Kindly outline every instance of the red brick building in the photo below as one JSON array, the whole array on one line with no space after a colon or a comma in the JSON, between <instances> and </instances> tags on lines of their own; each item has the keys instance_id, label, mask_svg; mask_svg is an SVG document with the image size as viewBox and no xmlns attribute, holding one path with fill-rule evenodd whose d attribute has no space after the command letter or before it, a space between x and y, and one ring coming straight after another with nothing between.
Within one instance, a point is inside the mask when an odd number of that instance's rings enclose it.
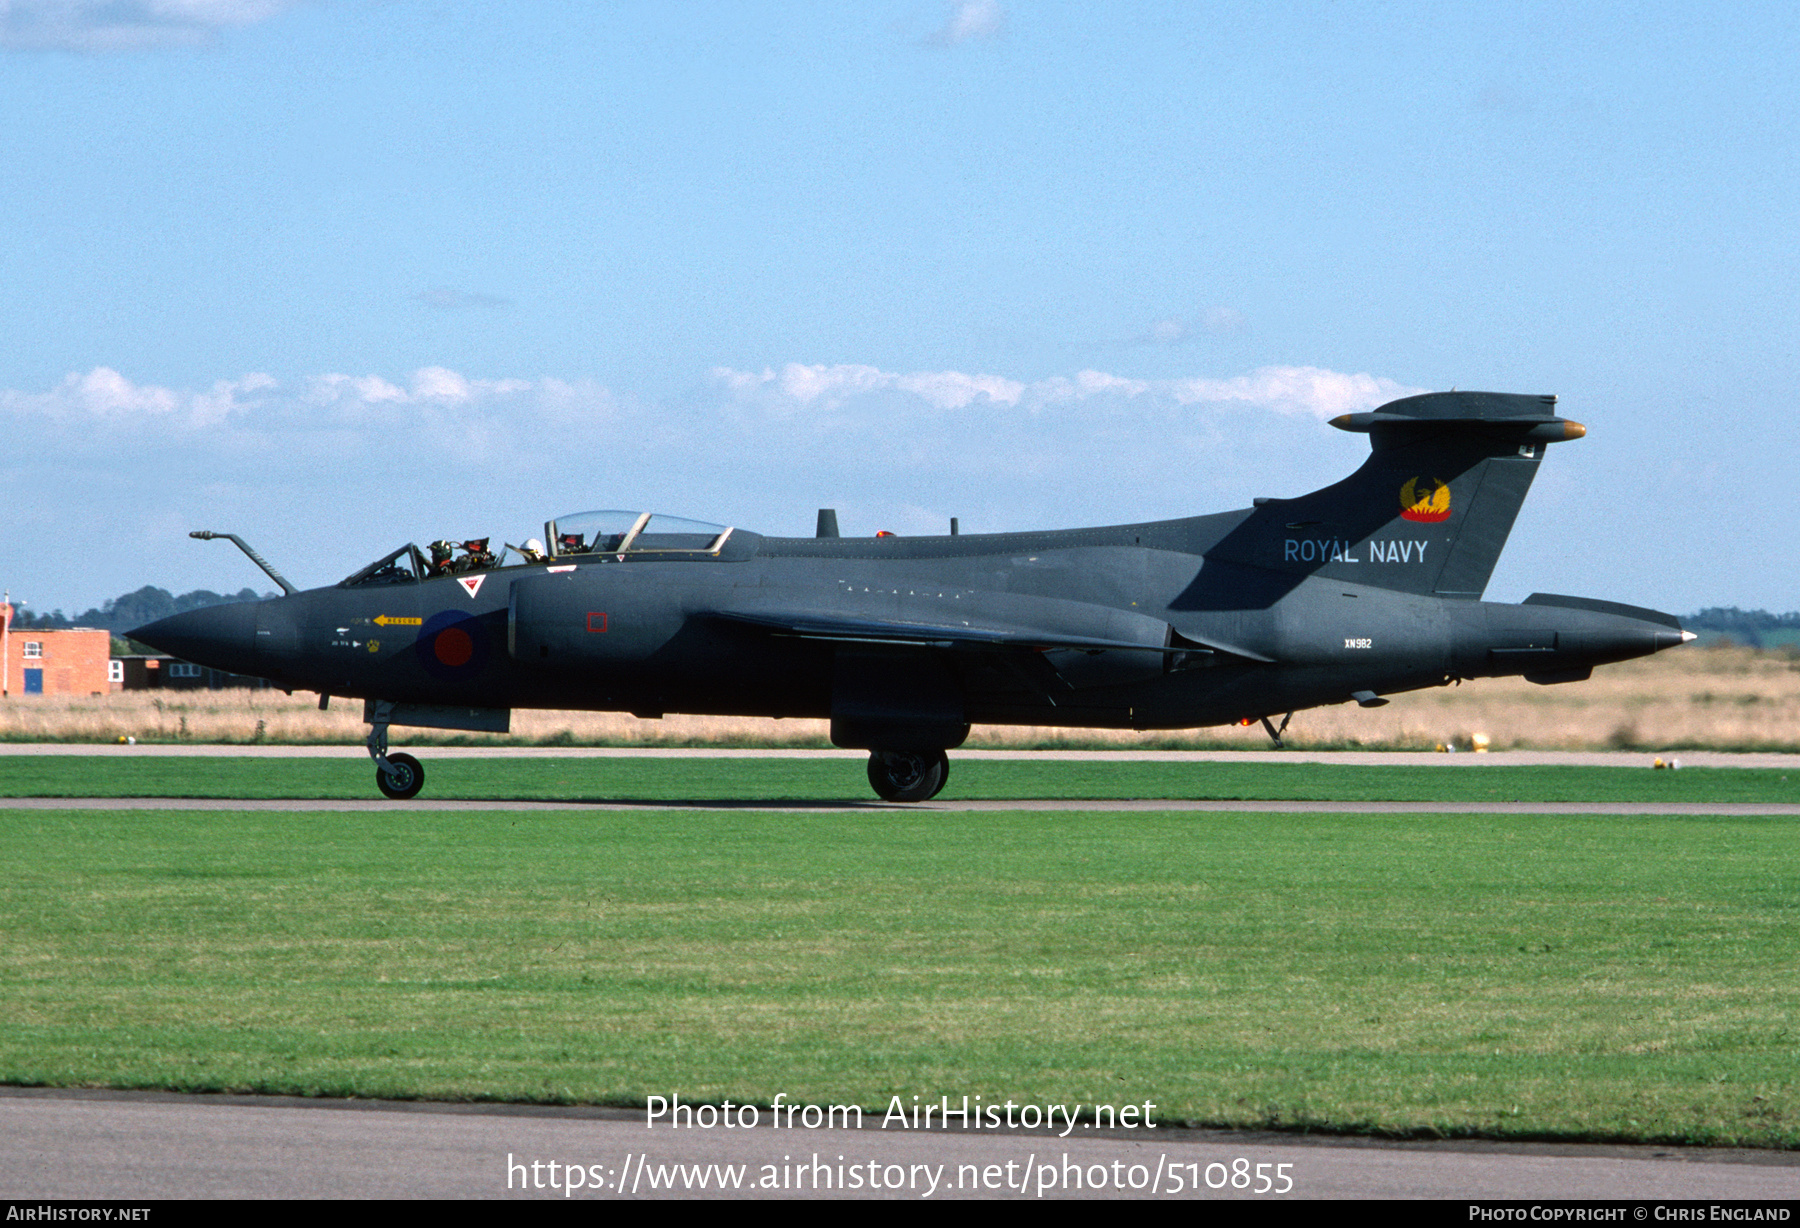
<instances>
[{"instance_id":1,"label":"red brick building","mask_svg":"<svg viewBox=\"0 0 1800 1228\"><path fill-rule=\"evenodd\" d=\"M109 692L110 633L101 629L46 630L10 628L5 635L4 658L4 690L7 696L103 694Z\"/></svg>"}]
</instances>

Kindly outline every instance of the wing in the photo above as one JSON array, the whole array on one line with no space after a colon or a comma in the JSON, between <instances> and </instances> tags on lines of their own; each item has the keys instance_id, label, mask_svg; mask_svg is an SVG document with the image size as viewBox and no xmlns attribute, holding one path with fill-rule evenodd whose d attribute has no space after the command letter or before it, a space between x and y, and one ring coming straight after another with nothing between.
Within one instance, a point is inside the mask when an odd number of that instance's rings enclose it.
<instances>
[{"instance_id":1,"label":"wing","mask_svg":"<svg viewBox=\"0 0 1800 1228\"><path fill-rule=\"evenodd\" d=\"M1128 612L1089 606L1102 617L1071 618L1067 609L1056 610L1058 626L987 618L957 619L920 619L792 609L719 610L709 614L713 619L761 628L776 635L847 643L927 647L974 652L1075 650L1088 653L1121 652L1173 655L1219 653L1265 663L1273 658L1214 640L1199 640L1176 633L1163 621ZM1087 604L1058 601L1053 604L1064 607ZM1069 626L1082 621L1097 625Z\"/></svg>"}]
</instances>

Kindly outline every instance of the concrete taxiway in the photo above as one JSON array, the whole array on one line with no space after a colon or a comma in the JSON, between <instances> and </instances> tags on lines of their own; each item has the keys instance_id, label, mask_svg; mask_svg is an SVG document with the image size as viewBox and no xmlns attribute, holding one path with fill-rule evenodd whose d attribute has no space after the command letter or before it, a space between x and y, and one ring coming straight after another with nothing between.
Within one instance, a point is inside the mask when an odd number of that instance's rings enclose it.
<instances>
[{"instance_id":1,"label":"concrete taxiway","mask_svg":"<svg viewBox=\"0 0 1800 1228\"><path fill-rule=\"evenodd\" d=\"M733 1128L647 1129L643 1111L14 1089L0 1089L0 1197L15 1199L321 1198L997 1198L1333 1198L1713 1200L1787 1200L1800 1195L1800 1153L1469 1142L1422 1143L1244 1134L1178 1129L1048 1132L883 1130L870 1112L861 1129L769 1128Z\"/></svg>"}]
</instances>

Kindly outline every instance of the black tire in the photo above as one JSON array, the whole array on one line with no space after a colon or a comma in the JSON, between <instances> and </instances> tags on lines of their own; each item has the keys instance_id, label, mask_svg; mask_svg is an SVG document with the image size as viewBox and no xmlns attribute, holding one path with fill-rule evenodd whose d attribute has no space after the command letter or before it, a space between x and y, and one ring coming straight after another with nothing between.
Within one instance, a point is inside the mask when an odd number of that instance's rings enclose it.
<instances>
[{"instance_id":1,"label":"black tire","mask_svg":"<svg viewBox=\"0 0 1800 1228\"><path fill-rule=\"evenodd\" d=\"M390 799L403 800L415 797L422 789L424 781L423 767L415 757L402 753L387 756L388 770L377 767L377 784L380 791Z\"/></svg>"},{"instance_id":2,"label":"black tire","mask_svg":"<svg viewBox=\"0 0 1800 1228\"><path fill-rule=\"evenodd\" d=\"M950 764L946 753L940 752L938 756L940 767L937 783L927 800L934 798L940 793L947 784L950 773Z\"/></svg>"},{"instance_id":3,"label":"black tire","mask_svg":"<svg viewBox=\"0 0 1800 1228\"><path fill-rule=\"evenodd\" d=\"M921 802L936 796L946 783L948 775L948 757L942 750L927 752L874 751L871 755L868 766L868 778L875 792L884 800L892 802Z\"/></svg>"}]
</instances>

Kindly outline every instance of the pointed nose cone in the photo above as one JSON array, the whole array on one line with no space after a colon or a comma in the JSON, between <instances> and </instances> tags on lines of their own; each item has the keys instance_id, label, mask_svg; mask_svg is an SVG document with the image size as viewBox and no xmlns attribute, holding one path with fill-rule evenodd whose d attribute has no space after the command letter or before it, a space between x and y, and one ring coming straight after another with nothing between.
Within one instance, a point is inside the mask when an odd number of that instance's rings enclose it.
<instances>
[{"instance_id":1,"label":"pointed nose cone","mask_svg":"<svg viewBox=\"0 0 1800 1228\"><path fill-rule=\"evenodd\" d=\"M1660 616L1656 619L1600 616L1557 631L1554 641L1558 651L1577 655L1596 664L1615 662L1645 656L1684 644L1695 638L1693 633L1682 630L1673 616ZM1569 614L1564 614L1565 623L1574 621Z\"/></svg>"},{"instance_id":2,"label":"pointed nose cone","mask_svg":"<svg viewBox=\"0 0 1800 1228\"><path fill-rule=\"evenodd\" d=\"M172 616L127 633L131 638L189 662L236 673L257 674L257 603L245 602L201 608Z\"/></svg>"}]
</instances>

